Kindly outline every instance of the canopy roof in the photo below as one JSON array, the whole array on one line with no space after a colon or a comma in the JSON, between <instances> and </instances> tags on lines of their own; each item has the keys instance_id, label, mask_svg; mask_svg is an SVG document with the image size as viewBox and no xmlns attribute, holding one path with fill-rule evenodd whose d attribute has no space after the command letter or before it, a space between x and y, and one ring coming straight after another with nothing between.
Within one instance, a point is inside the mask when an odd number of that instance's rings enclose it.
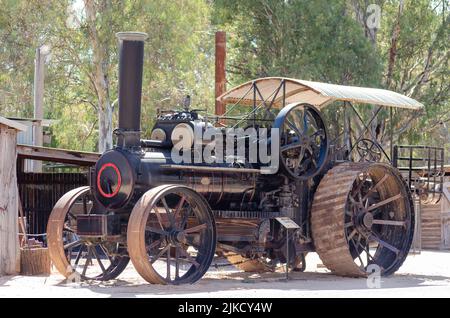
<instances>
[{"instance_id":1,"label":"canopy roof","mask_svg":"<svg viewBox=\"0 0 450 318\"><path fill-rule=\"evenodd\" d=\"M285 86L285 105L296 102L302 102L309 103L319 108L321 108L334 101L345 101L411 109L417 110L425 107L420 102L408 97L392 91L381 89L339 85L278 77L268 77L254 80L243 84L233 88L216 99L222 102L229 104L254 105L253 85L256 84L258 93L256 93L256 104L259 105L264 99L268 105L275 96L273 106L278 108L283 106L283 90L279 88L284 80Z\"/></svg>"}]
</instances>

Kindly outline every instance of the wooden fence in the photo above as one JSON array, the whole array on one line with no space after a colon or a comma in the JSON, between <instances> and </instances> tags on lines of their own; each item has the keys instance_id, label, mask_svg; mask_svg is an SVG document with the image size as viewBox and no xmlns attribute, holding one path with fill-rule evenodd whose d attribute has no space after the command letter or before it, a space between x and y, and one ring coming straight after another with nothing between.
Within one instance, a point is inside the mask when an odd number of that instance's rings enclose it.
<instances>
[{"instance_id":1,"label":"wooden fence","mask_svg":"<svg viewBox=\"0 0 450 318\"><path fill-rule=\"evenodd\" d=\"M87 173L27 173L19 172L18 177L18 182L19 192L25 216L27 220L27 232L31 234L45 234L46 228L49 216L53 207L60 197L70 190L88 184Z\"/></svg>"}]
</instances>

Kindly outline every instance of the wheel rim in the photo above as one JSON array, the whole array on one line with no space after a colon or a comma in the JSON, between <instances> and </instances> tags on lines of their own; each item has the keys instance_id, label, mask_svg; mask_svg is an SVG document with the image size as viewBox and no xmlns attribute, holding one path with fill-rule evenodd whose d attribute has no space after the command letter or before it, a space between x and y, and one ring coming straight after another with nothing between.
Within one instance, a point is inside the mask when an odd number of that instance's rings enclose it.
<instances>
[{"instance_id":1,"label":"wheel rim","mask_svg":"<svg viewBox=\"0 0 450 318\"><path fill-rule=\"evenodd\" d=\"M279 128L280 140L280 159L283 170L287 173L289 177L302 180L310 178L319 173L325 164L328 150L327 130L318 110L308 104L302 103L300 104L293 104L289 105L282 110L277 117L274 124L274 128Z\"/></svg>"},{"instance_id":2,"label":"wheel rim","mask_svg":"<svg viewBox=\"0 0 450 318\"><path fill-rule=\"evenodd\" d=\"M411 196L406 184L396 170L389 165L378 163L345 163L335 167L328 172L322 180L315 194L311 215L312 232L316 250L326 267L337 274L347 276L367 276L370 271L377 270L383 275L389 275L395 272L402 264L406 258L411 245L414 232L414 213Z\"/></svg>"},{"instance_id":3,"label":"wheel rim","mask_svg":"<svg viewBox=\"0 0 450 318\"><path fill-rule=\"evenodd\" d=\"M345 235L350 248L350 252L356 263L365 270L372 264L378 265L384 275L396 270L398 263L402 262L409 249L409 239L411 235L412 213L409 201L402 199L406 196L403 185L390 169L384 166L372 166L367 171L358 175L348 196L345 218Z\"/></svg>"},{"instance_id":4,"label":"wheel rim","mask_svg":"<svg viewBox=\"0 0 450 318\"><path fill-rule=\"evenodd\" d=\"M76 220L79 215L84 214L91 214L93 211L93 198L88 187L82 187L73 190L65 194L56 204L50 216L47 229L49 251L52 261L59 272L67 278L74 280L108 280L116 277L127 265L129 258L125 255L126 251L122 244L115 242L109 242L99 239L90 239L79 237L76 233Z\"/></svg>"},{"instance_id":5,"label":"wheel rim","mask_svg":"<svg viewBox=\"0 0 450 318\"><path fill-rule=\"evenodd\" d=\"M128 229L128 247L131 259L136 269L142 277L151 283L164 284L175 284L194 283L203 276L210 266L215 252L216 234L212 214L205 200L191 189L186 187L169 185L157 187L145 193L136 205L131 214Z\"/></svg>"}]
</instances>

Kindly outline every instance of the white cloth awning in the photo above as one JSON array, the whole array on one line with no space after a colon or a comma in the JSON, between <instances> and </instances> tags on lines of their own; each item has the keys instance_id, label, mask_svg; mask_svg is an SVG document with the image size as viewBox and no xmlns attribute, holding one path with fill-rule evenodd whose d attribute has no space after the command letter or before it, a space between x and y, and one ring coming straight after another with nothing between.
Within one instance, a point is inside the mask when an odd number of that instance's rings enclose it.
<instances>
[{"instance_id":1,"label":"white cloth awning","mask_svg":"<svg viewBox=\"0 0 450 318\"><path fill-rule=\"evenodd\" d=\"M285 105L297 102L303 102L312 104L320 109L334 101L347 101L357 103L371 104L417 110L425 106L414 99L392 91L381 89L351 86L347 86L279 77L269 77L254 80L243 84L233 88L216 99L222 102L228 104L238 103L244 105L253 105L254 101L253 86L255 82L262 97L256 94L256 104L260 104L264 99L268 105L275 95L276 95L273 106L278 108L283 105L283 94L281 90L276 94L276 92L282 82L285 81Z\"/></svg>"}]
</instances>

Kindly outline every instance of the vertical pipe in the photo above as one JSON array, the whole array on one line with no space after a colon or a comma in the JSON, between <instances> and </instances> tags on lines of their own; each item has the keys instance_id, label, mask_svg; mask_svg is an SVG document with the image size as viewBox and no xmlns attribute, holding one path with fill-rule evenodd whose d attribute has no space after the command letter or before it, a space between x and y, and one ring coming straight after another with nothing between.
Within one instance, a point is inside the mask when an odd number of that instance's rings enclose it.
<instances>
[{"instance_id":1,"label":"vertical pipe","mask_svg":"<svg viewBox=\"0 0 450 318\"><path fill-rule=\"evenodd\" d=\"M119 136L118 145L124 147L139 147L140 143L140 128L141 106L142 83L143 67L144 42L148 35L140 32L120 32L116 34L120 42L119 55L119 129L121 134Z\"/></svg>"},{"instance_id":2,"label":"vertical pipe","mask_svg":"<svg viewBox=\"0 0 450 318\"><path fill-rule=\"evenodd\" d=\"M226 33L222 31L218 31L215 35L215 95L216 99L215 104L215 114L219 116L225 114L225 104L217 100L218 97L223 94L226 90L226 72L225 68L226 62Z\"/></svg>"},{"instance_id":3,"label":"vertical pipe","mask_svg":"<svg viewBox=\"0 0 450 318\"><path fill-rule=\"evenodd\" d=\"M35 59L34 82L34 118L39 121L33 124L33 145L38 146L43 146L43 131L42 127L43 111L44 85L44 66L45 52L43 52L42 47L36 49ZM42 161L32 160L32 168L33 172L42 172Z\"/></svg>"},{"instance_id":4,"label":"vertical pipe","mask_svg":"<svg viewBox=\"0 0 450 318\"><path fill-rule=\"evenodd\" d=\"M393 109L391 106L389 109L389 118L390 126L390 149L391 165L393 161L393 127Z\"/></svg>"}]
</instances>

